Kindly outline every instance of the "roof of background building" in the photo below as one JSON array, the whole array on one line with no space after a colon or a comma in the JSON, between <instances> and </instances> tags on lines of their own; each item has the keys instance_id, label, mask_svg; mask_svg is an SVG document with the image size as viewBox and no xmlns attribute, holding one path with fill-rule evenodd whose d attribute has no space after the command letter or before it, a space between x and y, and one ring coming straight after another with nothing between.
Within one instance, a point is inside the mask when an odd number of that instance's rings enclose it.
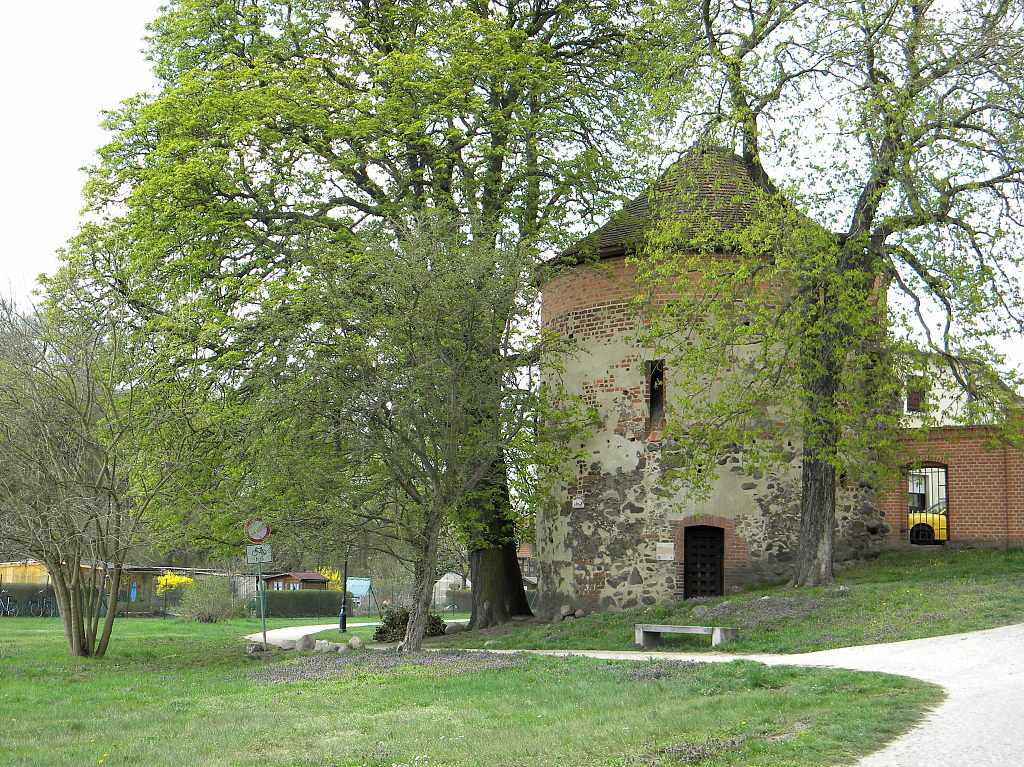
<instances>
[{"instance_id":1,"label":"roof of background building","mask_svg":"<svg viewBox=\"0 0 1024 767\"><path fill-rule=\"evenodd\" d=\"M266 576L269 578L292 577L300 581L321 582L328 582L328 578L318 573L302 572L286 572L282 573L277 573L271 576Z\"/></svg>"}]
</instances>

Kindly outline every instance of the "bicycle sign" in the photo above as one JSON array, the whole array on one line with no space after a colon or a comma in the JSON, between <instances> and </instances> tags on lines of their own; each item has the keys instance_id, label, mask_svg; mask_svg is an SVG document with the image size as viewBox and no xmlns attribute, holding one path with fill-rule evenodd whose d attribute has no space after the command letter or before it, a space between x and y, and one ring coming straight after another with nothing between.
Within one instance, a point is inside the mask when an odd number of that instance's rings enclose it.
<instances>
[{"instance_id":1,"label":"bicycle sign","mask_svg":"<svg viewBox=\"0 0 1024 767\"><path fill-rule=\"evenodd\" d=\"M270 544L246 545L246 560L247 564L255 564L272 563L272 552Z\"/></svg>"}]
</instances>

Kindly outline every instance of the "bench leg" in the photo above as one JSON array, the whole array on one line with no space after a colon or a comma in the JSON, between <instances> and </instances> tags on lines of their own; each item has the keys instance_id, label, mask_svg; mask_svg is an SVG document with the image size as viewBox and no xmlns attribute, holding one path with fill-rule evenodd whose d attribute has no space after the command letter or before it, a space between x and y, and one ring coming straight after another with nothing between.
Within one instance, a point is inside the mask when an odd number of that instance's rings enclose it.
<instances>
[{"instance_id":1,"label":"bench leg","mask_svg":"<svg viewBox=\"0 0 1024 767\"><path fill-rule=\"evenodd\" d=\"M738 629L734 628L728 628L714 627L712 633L712 646L716 646L722 643L733 640L738 638Z\"/></svg>"},{"instance_id":2,"label":"bench leg","mask_svg":"<svg viewBox=\"0 0 1024 767\"><path fill-rule=\"evenodd\" d=\"M659 643L660 637L660 632L653 632L647 631L637 628L635 631L635 643L643 649L649 649L655 647Z\"/></svg>"}]
</instances>

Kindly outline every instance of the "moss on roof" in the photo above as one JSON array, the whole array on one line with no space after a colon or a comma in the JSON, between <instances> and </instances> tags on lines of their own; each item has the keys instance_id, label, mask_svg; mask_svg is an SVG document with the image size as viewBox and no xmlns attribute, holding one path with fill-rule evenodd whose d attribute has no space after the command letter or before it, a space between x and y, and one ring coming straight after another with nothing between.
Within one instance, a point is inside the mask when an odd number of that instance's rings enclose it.
<instances>
[{"instance_id":1,"label":"moss on roof","mask_svg":"<svg viewBox=\"0 0 1024 767\"><path fill-rule=\"evenodd\" d=\"M711 146L695 148L669 168L656 182L612 216L607 223L563 252L559 258L610 257L645 243L653 236L668 237L677 245L688 245L714 249L726 245L730 234L734 235L757 223L760 203L769 197L757 186L742 158L727 149Z\"/></svg>"}]
</instances>

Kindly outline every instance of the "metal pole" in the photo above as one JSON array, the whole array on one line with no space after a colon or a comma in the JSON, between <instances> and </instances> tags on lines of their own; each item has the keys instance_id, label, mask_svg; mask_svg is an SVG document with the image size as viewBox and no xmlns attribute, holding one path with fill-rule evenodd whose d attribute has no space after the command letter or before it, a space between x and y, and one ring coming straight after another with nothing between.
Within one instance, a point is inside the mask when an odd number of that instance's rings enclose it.
<instances>
[{"instance_id":1,"label":"metal pole","mask_svg":"<svg viewBox=\"0 0 1024 767\"><path fill-rule=\"evenodd\" d=\"M339 633L347 633L347 574L348 560L346 556L343 567L342 592L341 609L339 619Z\"/></svg>"},{"instance_id":2,"label":"metal pole","mask_svg":"<svg viewBox=\"0 0 1024 767\"><path fill-rule=\"evenodd\" d=\"M267 646L266 628L265 585L262 574L262 566L259 562L257 565L258 587L260 606L260 611L262 627L263 643L265 649Z\"/></svg>"}]
</instances>

